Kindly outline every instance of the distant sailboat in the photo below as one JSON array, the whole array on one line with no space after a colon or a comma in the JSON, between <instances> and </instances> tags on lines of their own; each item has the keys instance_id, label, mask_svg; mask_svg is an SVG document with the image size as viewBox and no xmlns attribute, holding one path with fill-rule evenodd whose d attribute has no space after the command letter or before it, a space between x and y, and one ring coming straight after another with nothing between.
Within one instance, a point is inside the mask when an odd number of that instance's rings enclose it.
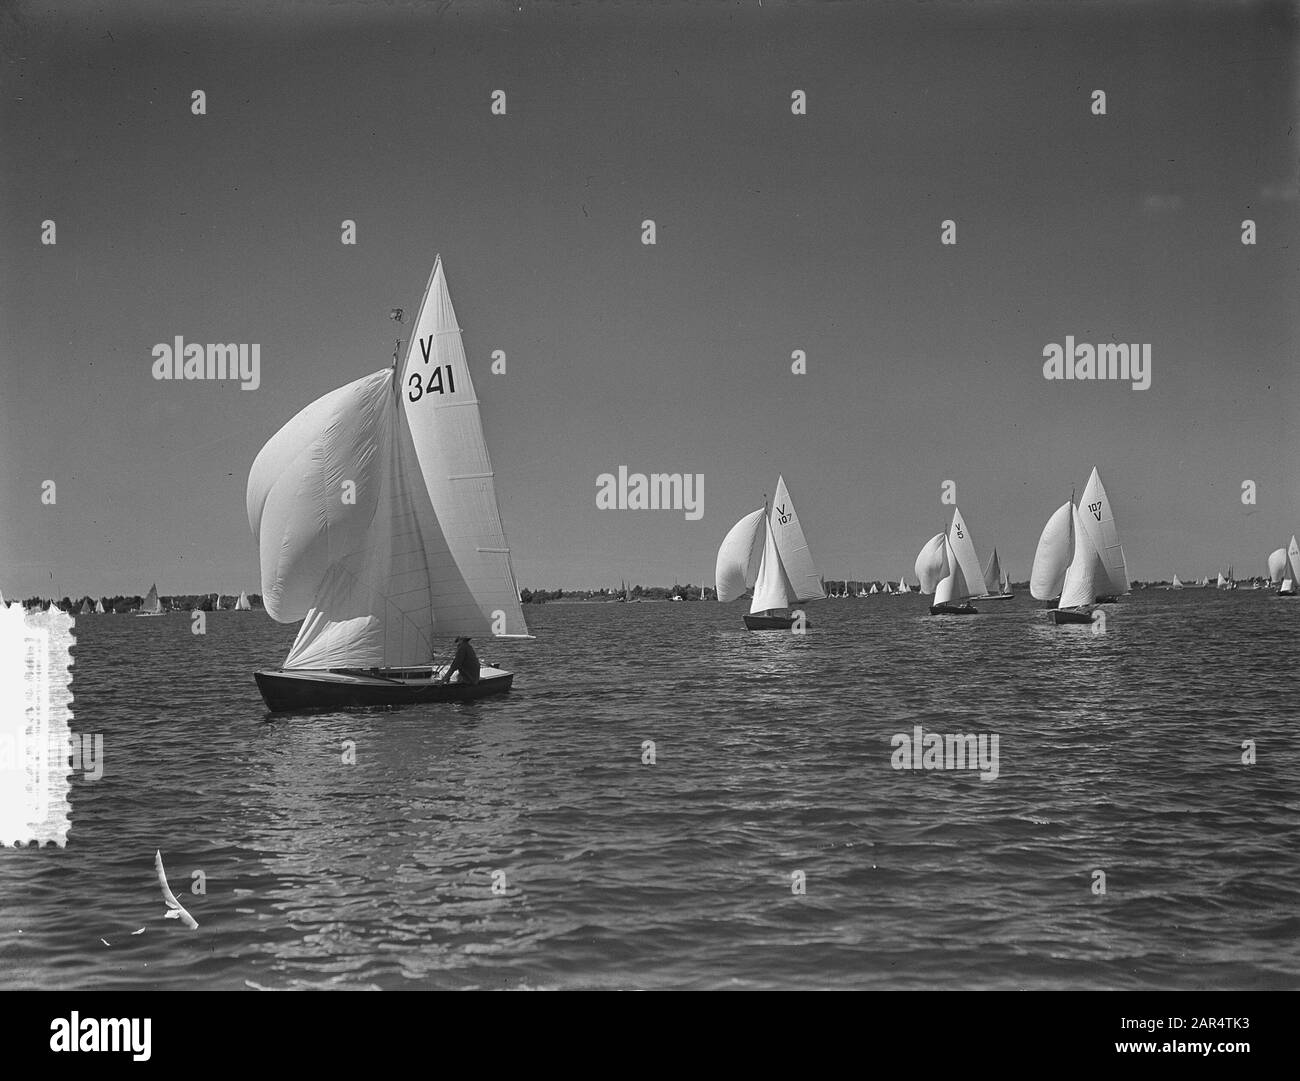
<instances>
[{"instance_id":1,"label":"distant sailboat","mask_svg":"<svg viewBox=\"0 0 1300 1081\"><path fill-rule=\"evenodd\" d=\"M1175 572L1169 589L1184 589L1184 584L1179 578L1177 573Z\"/></svg>"},{"instance_id":2,"label":"distant sailboat","mask_svg":"<svg viewBox=\"0 0 1300 1081\"><path fill-rule=\"evenodd\" d=\"M1208 576L1203 576L1198 585L1201 587L1210 587L1210 582Z\"/></svg>"},{"instance_id":3,"label":"distant sailboat","mask_svg":"<svg viewBox=\"0 0 1300 1081\"><path fill-rule=\"evenodd\" d=\"M160 602L156 588L156 584L153 584L143 602L139 611L134 614L140 616L161 616L166 613Z\"/></svg>"},{"instance_id":4,"label":"distant sailboat","mask_svg":"<svg viewBox=\"0 0 1300 1081\"><path fill-rule=\"evenodd\" d=\"M1297 544L1297 537L1293 534L1286 552L1286 561L1278 595L1284 597L1295 597L1299 591L1298 586L1300 582L1300 548Z\"/></svg>"},{"instance_id":5,"label":"distant sailboat","mask_svg":"<svg viewBox=\"0 0 1300 1081\"><path fill-rule=\"evenodd\" d=\"M95 614L106 614L106 610L102 598L97 601L94 610Z\"/></svg>"},{"instance_id":6,"label":"distant sailboat","mask_svg":"<svg viewBox=\"0 0 1300 1081\"><path fill-rule=\"evenodd\" d=\"M985 587L985 595L978 599L993 601L1011 599L1010 590L1004 587L1003 574L996 547L994 548L988 564L983 570L983 579Z\"/></svg>"},{"instance_id":7,"label":"distant sailboat","mask_svg":"<svg viewBox=\"0 0 1300 1081\"><path fill-rule=\"evenodd\" d=\"M260 546L262 599L268 615L281 622L304 621L283 668L256 672L257 685L271 710L386 705L473 699L510 690L513 674L484 664L476 681L444 682L450 668L434 664L435 636L528 637L503 530L477 400L441 260L436 259L403 361L355 380L306 406L263 446L249 473L246 500L250 526ZM356 502L344 502L337 497L337 476L356 480Z\"/></svg>"},{"instance_id":8,"label":"distant sailboat","mask_svg":"<svg viewBox=\"0 0 1300 1081\"><path fill-rule=\"evenodd\" d=\"M873 581L868 590L868 595L874 595L879 593L880 591L876 583Z\"/></svg>"},{"instance_id":9,"label":"distant sailboat","mask_svg":"<svg viewBox=\"0 0 1300 1081\"><path fill-rule=\"evenodd\" d=\"M1229 582L1220 570L1217 577L1216 588L1223 589L1228 588Z\"/></svg>"},{"instance_id":10,"label":"distant sailboat","mask_svg":"<svg viewBox=\"0 0 1300 1081\"><path fill-rule=\"evenodd\" d=\"M749 589L753 590L750 613L743 618L748 630L791 629L796 617L777 613L792 603L823 599L827 596L816 570L802 529L783 479L779 479L770 515L766 506L745 516L728 533L719 549L715 574L717 600L724 603L737 599Z\"/></svg>"},{"instance_id":11,"label":"distant sailboat","mask_svg":"<svg viewBox=\"0 0 1300 1081\"><path fill-rule=\"evenodd\" d=\"M84 598L78 613L80 615L86 615L93 614L94 610L90 604L88 598Z\"/></svg>"},{"instance_id":12,"label":"distant sailboat","mask_svg":"<svg viewBox=\"0 0 1300 1081\"><path fill-rule=\"evenodd\" d=\"M1270 585L1277 586L1284 580L1287 563L1287 547L1281 547L1272 552L1267 559L1268 580Z\"/></svg>"},{"instance_id":13,"label":"distant sailboat","mask_svg":"<svg viewBox=\"0 0 1300 1081\"><path fill-rule=\"evenodd\" d=\"M234 611L252 611L251 606L246 591L242 591L234 607Z\"/></svg>"},{"instance_id":14,"label":"distant sailboat","mask_svg":"<svg viewBox=\"0 0 1300 1081\"><path fill-rule=\"evenodd\" d=\"M984 580L970 535L958 508L954 507L953 519L947 534L938 534L923 547L917 558L915 570L921 585L921 593L934 593L934 601L929 610L931 615L970 615L978 613L969 601L984 594Z\"/></svg>"}]
</instances>

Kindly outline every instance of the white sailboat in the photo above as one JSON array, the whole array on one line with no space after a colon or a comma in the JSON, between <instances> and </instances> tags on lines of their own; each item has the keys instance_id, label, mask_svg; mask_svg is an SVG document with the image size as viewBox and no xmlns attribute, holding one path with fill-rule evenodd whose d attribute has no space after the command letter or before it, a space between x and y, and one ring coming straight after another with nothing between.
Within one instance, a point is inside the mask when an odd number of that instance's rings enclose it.
<instances>
[{"instance_id":1,"label":"white sailboat","mask_svg":"<svg viewBox=\"0 0 1300 1081\"><path fill-rule=\"evenodd\" d=\"M953 519L948 532L938 534L925 544L918 555L915 568L922 593L934 593L934 602L930 607L930 615L965 615L978 614L969 601L984 594L984 580L970 534L958 507L954 507Z\"/></svg>"},{"instance_id":2,"label":"white sailboat","mask_svg":"<svg viewBox=\"0 0 1300 1081\"><path fill-rule=\"evenodd\" d=\"M1198 585L1201 587L1209 587L1210 585L1208 576L1203 576Z\"/></svg>"},{"instance_id":3,"label":"white sailboat","mask_svg":"<svg viewBox=\"0 0 1300 1081\"><path fill-rule=\"evenodd\" d=\"M985 594L978 599L993 601L1011 599L1010 589L1005 586L1003 573L996 548L994 548L988 564L983 571L983 579L985 587Z\"/></svg>"},{"instance_id":4,"label":"white sailboat","mask_svg":"<svg viewBox=\"0 0 1300 1081\"><path fill-rule=\"evenodd\" d=\"M745 516L728 532L719 549L715 572L716 594L719 602L731 602L752 588L751 612L743 618L749 630L791 629L796 617L778 612L794 603L823 599L827 596L815 567L807 542L783 479L779 478L771 512L766 506Z\"/></svg>"},{"instance_id":5,"label":"white sailboat","mask_svg":"<svg viewBox=\"0 0 1300 1081\"><path fill-rule=\"evenodd\" d=\"M1177 572L1175 572L1172 579L1171 584L1169 588L1180 590L1184 588L1184 583L1179 578Z\"/></svg>"},{"instance_id":6,"label":"white sailboat","mask_svg":"<svg viewBox=\"0 0 1300 1081\"><path fill-rule=\"evenodd\" d=\"M252 465L247 486L248 521L260 548L263 605L274 620L304 622L282 669L256 672L257 684L271 710L383 705L477 698L511 689L512 673L484 664L477 680L448 681L451 667L434 665L436 636L528 637L496 498L493 473L460 332L439 257L428 282L404 361L356 380L308 405L271 438ZM356 481L356 503L339 500L336 480L340 475Z\"/></svg>"},{"instance_id":7,"label":"white sailboat","mask_svg":"<svg viewBox=\"0 0 1300 1081\"><path fill-rule=\"evenodd\" d=\"M1293 534L1286 552L1286 558L1278 594L1282 597L1295 597L1300 590L1297 585L1300 581L1300 548L1297 544L1297 537Z\"/></svg>"},{"instance_id":8,"label":"white sailboat","mask_svg":"<svg viewBox=\"0 0 1300 1081\"><path fill-rule=\"evenodd\" d=\"M97 601L94 610L95 614L106 614L106 610L102 598Z\"/></svg>"},{"instance_id":9,"label":"white sailboat","mask_svg":"<svg viewBox=\"0 0 1300 1081\"><path fill-rule=\"evenodd\" d=\"M1219 571L1216 583L1216 588L1223 589L1227 589L1229 585L1228 578L1227 580L1221 571Z\"/></svg>"},{"instance_id":10,"label":"white sailboat","mask_svg":"<svg viewBox=\"0 0 1300 1081\"><path fill-rule=\"evenodd\" d=\"M156 588L156 584L153 584L143 602L139 611L135 612L135 616L161 616L166 613L160 602Z\"/></svg>"},{"instance_id":11,"label":"white sailboat","mask_svg":"<svg viewBox=\"0 0 1300 1081\"><path fill-rule=\"evenodd\" d=\"M1270 553L1267 562L1269 585L1279 586L1284 579L1287 562L1287 547L1281 547Z\"/></svg>"},{"instance_id":12,"label":"white sailboat","mask_svg":"<svg viewBox=\"0 0 1300 1081\"><path fill-rule=\"evenodd\" d=\"M879 593L880 591L876 583L873 581L868 590L868 595L874 595Z\"/></svg>"},{"instance_id":13,"label":"white sailboat","mask_svg":"<svg viewBox=\"0 0 1300 1081\"><path fill-rule=\"evenodd\" d=\"M251 604L247 595L246 591L242 591L234 606L234 611L252 611Z\"/></svg>"},{"instance_id":14,"label":"white sailboat","mask_svg":"<svg viewBox=\"0 0 1300 1081\"><path fill-rule=\"evenodd\" d=\"M84 598L78 613L80 615L86 615L93 614L94 610L90 604L88 598Z\"/></svg>"}]
</instances>

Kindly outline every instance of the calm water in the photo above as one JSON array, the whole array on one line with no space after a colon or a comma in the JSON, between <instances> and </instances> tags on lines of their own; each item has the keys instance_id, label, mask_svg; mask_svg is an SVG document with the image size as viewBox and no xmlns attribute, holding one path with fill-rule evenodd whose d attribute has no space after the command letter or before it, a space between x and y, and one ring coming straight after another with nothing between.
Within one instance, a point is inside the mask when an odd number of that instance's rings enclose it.
<instances>
[{"instance_id":1,"label":"calm water","mask_svg":"<svg viewBox=\"0 0 1300 1081\"><path fill-rule=\"evenodd\" d=\"M474 704L270 720L250 671L281 662L295 633L259 613L210 615L206 637L191 635L189 618L80 617L74 674L74 731L104 733L104 777L74 782L72 831L66 849L0 849L0 988L722 987L1300 988L1300 758L1296 743L1299 604L1258 592L1139 592L1110 608L1106 635L1050 626L1027 597L989 606L980 618L931 620L919 595L813 604L808 636L744 633L739 604L550 605L527 610L537 642L480 645L480 654L517 671L514 694ZM997 733L1001 775L891 769L891 737L919 725L940 733ZM160 847L175 891L201 924L197 932L165 919L152 865ZM1256 740L1258 764L1242 765L1242 740ZM206 895L190 895L192 871L206 874ZM356 741L356 765L341 763L343 740ZM642 765L642 741L655 741L657 764ZM1106 895L1091 892L1095 869L1106 872ZM493 895L493 871L504 871L507 894ZM793 872L805 873L806 895L792 894Z\"/></svg>"}]
</instances>

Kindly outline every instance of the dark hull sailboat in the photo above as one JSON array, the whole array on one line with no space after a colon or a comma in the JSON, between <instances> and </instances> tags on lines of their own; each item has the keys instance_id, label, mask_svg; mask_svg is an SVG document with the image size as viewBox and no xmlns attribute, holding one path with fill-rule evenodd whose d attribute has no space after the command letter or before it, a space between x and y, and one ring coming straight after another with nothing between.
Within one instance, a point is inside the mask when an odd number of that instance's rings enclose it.
<instances>
[{"instance_id":1,"label":"dark hull sailboat","mask_svg":"<svg viewBox=\"0 0 1300 1081\"><path fill-rule=\"evenodd\" d=\"M757 615L745 614L743 618L746 629L751 631L766 630L789 630L796 622L796 618L792 616L770 615ZM805 628L811 627L811 623L806 620L802 623Z\"/></svg>"},{"instance_id":2,"label":"dark hull sailboat","mask_svg":"<svg viewBox=\"0 0 1300 1081\"><path fill-rule=\"evenodd\" d=\"M440 682L445 668L414 668L305 670L283 669L255 671L255 681L271 712L286 712L375 707L393 707L432 702L461 702L509 692L513 681L513 673L483 666L478 683Z\"/></svg>"},{"instance_id":3,"label":"dark hull sailboat","mask_svg":"<svg viewBox=\"0 0 1300 1081\"><path fill-rule=\"evenodd\" d=\"M272 712L465 701L510 691L514 675L494 667L482 666L477 683L442 682L447 666L430 664L439 637L528 637L496 499L492 471L463 343L439 258L430 276L403 362L364 376L316 400L281 428L261 450L250 471L246 498L250 527L260 547L263 606L272 619L303 623L283 667L254 672L259 690ZM355 501L338 499L338 477L355 481Z\"/></svg>"},{"instance_id":4,"label":"dark hull sailboat","mask_svg":"<svg viewBox=\"0 0 1300 1081\"><path fill-rule=\"evenodd\" d=\"M1092 611L1069 608L1057 608L1049 611L1049 616L1053 624L1057 625L1072 624L1090 624L1094 621Z\"/></svg>"},{"instance_id":5,"label":"dark hull sailboat","mask_svg":"<svg viewBox=\"0 0 1300 1081\"><path fill-rule=\"evenodd\" d=\"M955 604L950 602L946 602L929 606L929 615L948 615L961 616L978 614L978 610L969 603L964 602Z\"/></svg>"}]
</instances>

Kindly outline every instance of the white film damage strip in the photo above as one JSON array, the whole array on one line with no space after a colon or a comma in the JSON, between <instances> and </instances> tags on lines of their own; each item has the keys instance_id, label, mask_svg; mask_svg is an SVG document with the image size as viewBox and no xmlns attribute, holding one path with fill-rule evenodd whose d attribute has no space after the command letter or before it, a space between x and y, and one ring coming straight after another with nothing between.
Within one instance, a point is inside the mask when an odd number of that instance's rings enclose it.
<instances>
[{"instance_id":1,"label":"white film damage strip","mask_svg":"<svg viewBox=\"0 0 1300 1081\"><path fill-rule=\"evenodd\" d=\"M68 721L71 698L70 674L73 618L57 610L28 612L19 604L5 605L0 601L0 844L7 846L30 843L65 845L69 828L70 759L72 748Z\"/></svg>"}]
</instances>

